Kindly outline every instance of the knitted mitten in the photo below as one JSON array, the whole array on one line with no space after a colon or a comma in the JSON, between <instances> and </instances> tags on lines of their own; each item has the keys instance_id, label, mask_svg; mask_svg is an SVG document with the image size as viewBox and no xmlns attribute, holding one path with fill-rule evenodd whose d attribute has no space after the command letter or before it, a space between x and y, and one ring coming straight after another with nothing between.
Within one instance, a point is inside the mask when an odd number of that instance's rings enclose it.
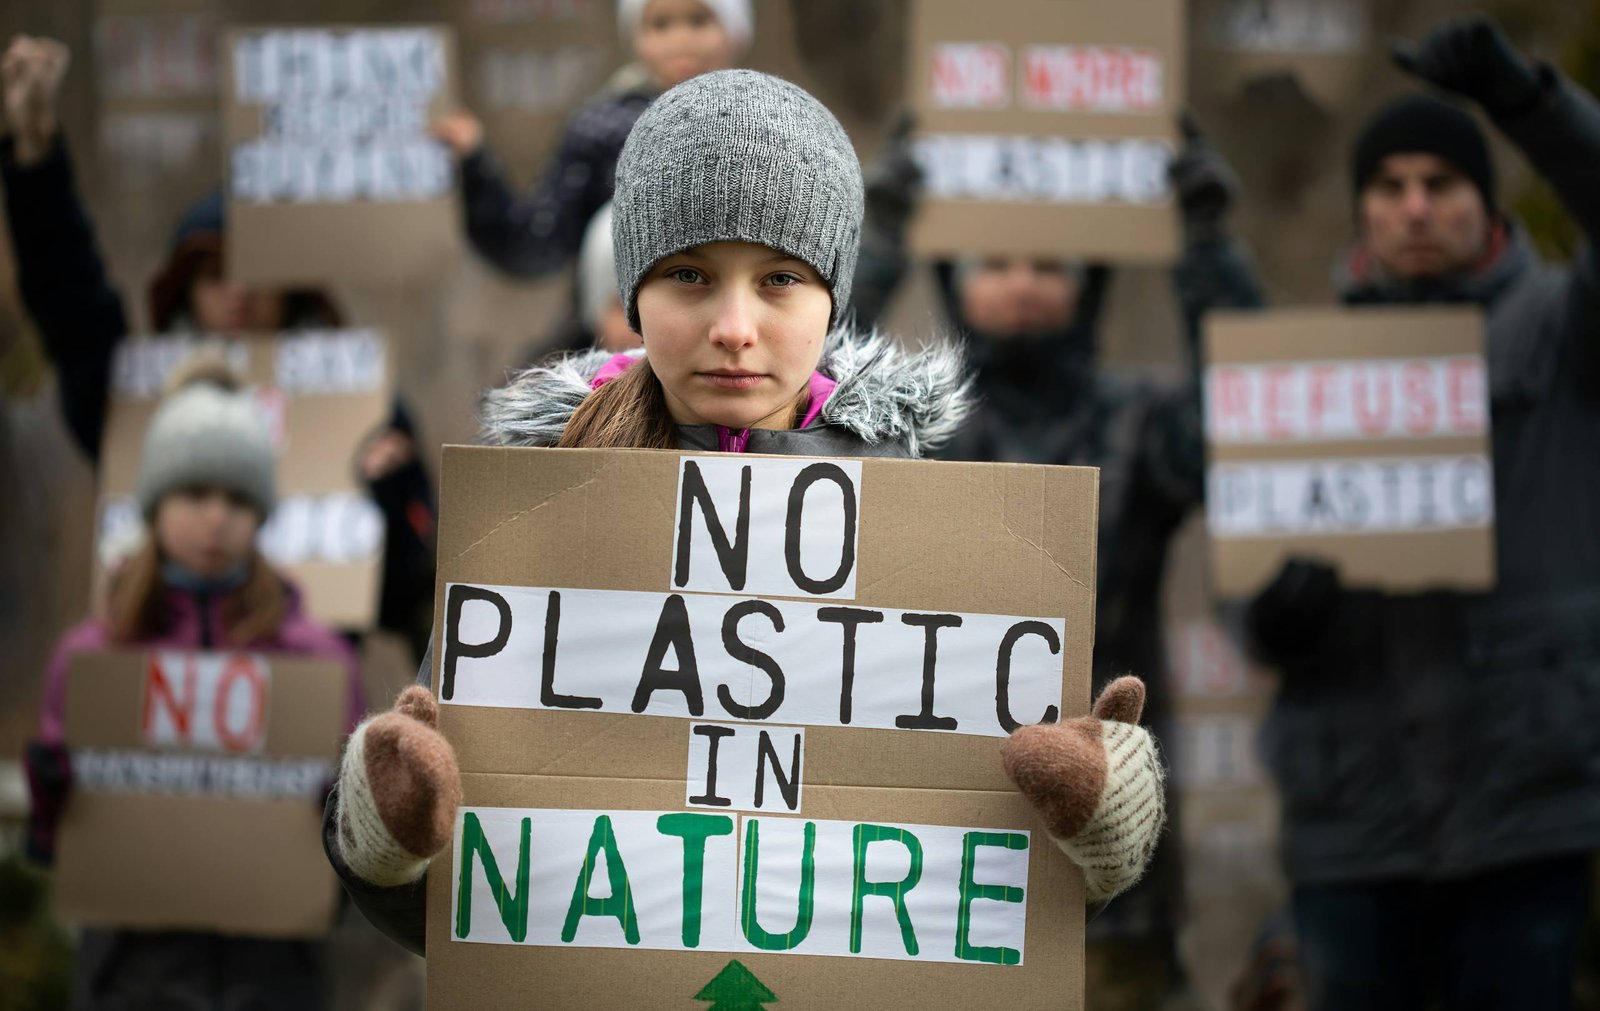
<instances>
[{"instance_id":1,"label":"knitted mitten","mask_svg":"<svg viewBox=\"0 0 1600 1011\"><path fill-rule=\"evenodd\" d=\"M437 730L437 702L426 688L411 685L400 694L392 711L367 719L352 733L341 765L338 788L337 833L339 849L346 865L363 881L387 888L414 882L424 874L431 859L448 843L461 797L460 775L452 748Z\"/></svg>"},{"instance_id":2,"label":"knitted mitten","mask_svg":"<svg viewBox=\"0 0 1600 1011\"><path fill-rule=\"evenodd\" d=\"M1137 677L1121 677L1106 687L1095 704L1093 714L1056 724L1021 727L1002 745L1002 759L1007 773L1043 818L1051 838L1084 873L1088 902L1103 901L1130 887L1142 875L1152 855L1165 820L1164 773L1153 737L1137 724L1144 705L1144 685Z\"/></svg>"}]
</instances>

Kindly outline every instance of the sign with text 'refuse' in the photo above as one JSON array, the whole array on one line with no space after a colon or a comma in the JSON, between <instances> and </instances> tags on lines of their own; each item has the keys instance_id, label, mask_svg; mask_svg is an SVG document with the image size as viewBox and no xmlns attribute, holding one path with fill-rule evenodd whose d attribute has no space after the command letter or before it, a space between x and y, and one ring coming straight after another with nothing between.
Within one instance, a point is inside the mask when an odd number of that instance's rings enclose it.
<instances>
[{"instance_id":1,"label":"sign with text 'refuse'","mask_svg":"<svg viewBox=\"0 0 1600 1011\"><path fill-rule=\"evenodd\" d=\"M1264 587L1290 556L1311 556L1336 563L1344 583L1406 592L1430 588L1481 589L1493 585L1493 469L1489 451L1489 401L1482 315L1473 307L1389 309L1314 309L1210 314L1206 322L1205 420L1208 446L1207 518L1215 583L1221 596L1244 597Z\"/></svg>"},{"instance_id":2,"label":"sign with text 'refuse'","mask_svg":"<svg viewBox=\"0 0 1600 1011\"><path fill-rule=\"evenodd\" d=\"M1177 142L1176 116L1183 103L1185 39L1183 0L1125 0L1116 4L1064 3L1059 0L1013 0L1000 4L976 4L960 0L916 0L912 9L907 87L918 121L912 151L923 172L923 201L909 237L915 251L936 255L1067 256L1152 263L1171 261L1178 249L1178 224L1166 171Z\"/></svg>"},{"instance_id":3,"label":"sign with text 'refuse'","mask_svg":"<svg viewBox=\"0 0 1600 1011\"><path fill-rule=\"evenodd\" d=\"M785 1006L847 1006L867 992L976 1006L1082 1006L1082 882L1002 772L998 745L1016 727L1086 712L1092 635L1097 475L1089 469L653 452L447 448L444 456L435 683L443 730L456 748L466 793L451 846L429 872L430 1007L517 1007L534 988L545 1006L652 1006L710 1000L781 1000Z\"/></svg>"},{"instance_id":4,"label":"sign with text 'refuse'","mask_svg":"<svg viewBox=\"0 0 1600 1011\"><path fill-rule=\"evenodd\" d=\"M73 794L59 827L55 899L62 918L84 925L150 930L196 930L278 937L317 937L328 933L336 905L337 886L321 848L321 798L334 773L349 706L347 670L338 662L256 654L158 650L97 652L76 657L69 670L65 729L74 775Z\"/></svg>"}]
</instances>

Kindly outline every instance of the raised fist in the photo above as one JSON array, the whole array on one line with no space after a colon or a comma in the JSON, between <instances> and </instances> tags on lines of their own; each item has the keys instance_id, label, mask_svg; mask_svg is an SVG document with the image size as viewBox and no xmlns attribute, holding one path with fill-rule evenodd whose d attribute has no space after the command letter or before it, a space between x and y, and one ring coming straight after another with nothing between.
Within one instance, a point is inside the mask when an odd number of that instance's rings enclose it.
<instances>
[{"instance_id":1,"label":"raised fist","mask_svg":"<svg viewBox=\"0 0 1600 1011\"><path fill-rule=\"evenodd\" d=\"M42 160L48 152L58 128L57 97L60 83L70 61L70 52L64 44L47 38L18 35L13 37L0 60L0 81L6 121L15 141L15 157L20 165L27 166Z\"/></svg>"}]
</instances>

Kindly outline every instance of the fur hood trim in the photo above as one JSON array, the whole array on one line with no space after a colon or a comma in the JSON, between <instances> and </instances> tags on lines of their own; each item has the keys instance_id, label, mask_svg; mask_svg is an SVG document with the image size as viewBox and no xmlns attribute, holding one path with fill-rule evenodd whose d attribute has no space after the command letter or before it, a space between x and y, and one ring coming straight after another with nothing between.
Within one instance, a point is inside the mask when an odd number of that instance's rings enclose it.
<instances>
[{"instance_id":1,"label":"fur hood trim","mask_svg":"<svg viewBox=\"0 0 1600 1011\"><path fill-rule=\"evenodd\" d=\"M859 333L845 326L830 335L819 369L839 384L822 411L822 422L848 430L870 444L903 442L912 456L920 456L952 439L971 407L971 383L961 347L943 341L919 350L906 350L898 342L878 332ZM589 350L562 355L515 374L506 385L485 394L479 415L484 443L499 446L553 446L580 403L591 393L591 381L613 353Z\"/></svg>"}]
</instances>

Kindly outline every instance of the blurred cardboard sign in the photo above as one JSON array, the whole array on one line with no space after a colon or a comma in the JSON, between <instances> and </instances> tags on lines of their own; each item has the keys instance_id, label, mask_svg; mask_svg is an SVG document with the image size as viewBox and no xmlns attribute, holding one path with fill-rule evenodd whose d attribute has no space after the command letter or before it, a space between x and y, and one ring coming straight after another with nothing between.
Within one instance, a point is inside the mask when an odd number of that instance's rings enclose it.
<instances>
[{"instance_id":1,"label":"blurred cardboard sign","mask_svg":"<svg viewBox=\"0 0 1600 1011\"><path fill-rule=\"evenodd\" d=\"M59 827L55 892L58 913L75 924L145 930L193 930L289 938L323 936L331 927L339 889L322 850L320 796L334 774L348 707L347 670L337 662L251 654L161 650L148 653L125 651L84 654L73 659L67 687L66 734L74 770L74 791Z\"/></svg>"},{"instance_id":2,"label":"blurred cardboard sign","mask_svg":"<svg viewBox=\"0 0 1600 1011\"><path fill-rule=\"evenodd\" d=\"M1183 0L1135 0L1114 4L1028 0L979 5L957 0L915 0L912 11L908 89L918 122L913 151L924 172L923 202L910 234L911 247L922 254L1057 256L1154 263L1171 261L1178 249L1178 222L1166 170L1175 151L1186 69Z\"/></svg>"},{"instance_id":3,"label":"blurred cardboard sign","mask_svg":"<svg viewBox=\"0 0 1600 1011\"><path fill-rule=\"evenodd\" d=\"M103 445L97 528L96 587L147 536L134 494L146 428L173 371L198 352L223 355L250 386L278 449L277 505L258 541L268 560L293 578L304 594L307 608L316 619L337 628L364 629L375 621L381 578L385 520L356 476L356 453L361 444L391 413L393 370L385 337L376 330L307 330L268 335L134 337L120 343L113 361L112 396Z\"/></svg>"},{"instance_id":4,"label":"blurred cardboard sign","mask_svg":"<svg viewBox=\"0 0 1600 1011\"><path fill-rule=\"evenodd\" d=\"M458 0L456 7L470 108L484 123L487 141L497 157L517 179L532 178L554 151L567 118L575 109L595 97L625 58L619 48L615 3L610 0Z\"/></svg>"},{"instance_id":5,"label":"blurred cardboard sign","mask_svg":"<svg viewBox=\"0 0 1600 1011\"><path fill-rule=\"evenodd\" d=\"M1291 77L1325 110L1339 109L1359 93L1370 34L1370 13L1362 0L1232 0L1217 10L1208 34L1211 49L1207 84L1232 99L1255 82L1275 77Z\"/></svg>"},{"instance_id":6,"label":"blurred cardboard sign","mask_svg":"<svg viewBox=\"0 0 1600 1011\"><path fill-rule=\"evenodd\" d=\"M459 260L460 217L451 153L427 134L430 120L457 106L453 33L444 27L248 28L226 34L222 99L228 206L227 271L231 279L257 284L400 283L438 279L453 271Z\"/></svg>"},{"instance_id":7,"label":"blurred cardboard sign","mask_svg":"<svg viewBox=\"0 0 1600 1011\"><path fill-rule=\"evenodd\" d=\"M1481 590L1493 585L1493 479L1482 315L1476 308L1322 309L1212 313L1206 319L1205 421L1208 447L1207 516L1215 590L1224 597L1245 597L1266 586L1289 556L1310 556L1336 563L1345 584L1408 592L1432 588Z\"/></svg>"},{"instance_id":8,"label":"blurred cardboard sign","mask_svg":"<svg viewBox=\"0 0 1600 1011\"><path fill-rule=\"evenodd\" d=\"M456 748L465 794L451 846L434 861L427 890L430 1008L520 1007L534 991L544 1007L624 1007L775 999L797 1007L852 1007L864 993L891 993L906 1006L1082 1007L1083 899L1081 876L1055 847L1000 767L999 745L1012 727L1086 712L1092 648L1097 472L1079 468L611 451L447 447L444 454L435 679L442 705L440 727Z\"/></svg>"}]
</instances>

